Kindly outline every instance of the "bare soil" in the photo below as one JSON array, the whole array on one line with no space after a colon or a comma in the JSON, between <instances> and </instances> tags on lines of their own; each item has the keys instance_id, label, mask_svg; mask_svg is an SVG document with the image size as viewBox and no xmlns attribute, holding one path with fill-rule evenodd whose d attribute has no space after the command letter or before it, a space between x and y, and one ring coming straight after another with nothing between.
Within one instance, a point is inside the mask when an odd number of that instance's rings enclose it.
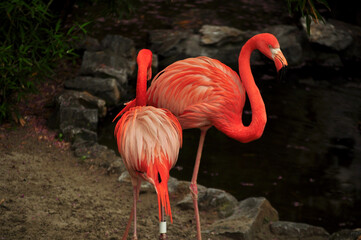
<instances>
[{"instance_id":1,"label":"bare soil","mask_svg":"<svg viewBox=\"0 0 361 240\"><path fill-rule=\"evenodd\" d=\"M106 169L85 163L81 159L74 157L71 150L57 145L55 140L49 140L29 127L19 127L14 130L1 128L0 139L0 162L1 166L0 173L1 178L0 187L0 239L121 239L130 212L132 201L132 190L131 185L117 182L118 174L109 175ZM158 239L158 224L157 199L154 191L141 192L138 213L138 227L139 239ZM169 239L195 239L195 229L193 225L193 212L179 210L173 205L177 200L177 196L171 196L171 201L173 213L173 224L168 224Z\"/></svg>"}]
</instances>

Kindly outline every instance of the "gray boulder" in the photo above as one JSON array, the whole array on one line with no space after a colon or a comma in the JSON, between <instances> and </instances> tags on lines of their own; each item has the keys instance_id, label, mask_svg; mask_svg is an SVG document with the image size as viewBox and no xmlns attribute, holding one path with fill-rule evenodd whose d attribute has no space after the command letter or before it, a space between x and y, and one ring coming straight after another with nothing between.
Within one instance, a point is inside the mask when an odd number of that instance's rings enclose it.
<instances>
[{"instance_id":1,"label":"gray boulder","mask_svg":"<svg viewBox=\"0 0 361 240\"><path fill-rule=\"evenodd\" d=\"M97 51L101 50L101 46L98 40L98 39L91 37L88 35L84 35L80 40L80 41L76 43L75 47L78 49L84 49L88 51Z\"/></svg>"},{"instance_id":2,"label":"gray boulder","mask_svg":"<svg viewBox=\"0 0 361 240\"><path fill-rule=\"evenodd\" d=\"M353 40L351 45L341 53L342 58L348 61L351 61L357 64L361 61L361 27L332 19L329 19L330 24L334 25L336 29L341 29L345 31L352 36Z\"/></svg>"},{"instance_id":3,"label":"gray boulder","mask_svg":"<svg viewBox=\"0 0 361 240\"><path fill-rule=\"evenodd\" d=\"M220 218L224 218L230 216L233 212L238 203L236 198L223 190L211 188L206 188L202 185L198 185L198 205L200 210L214 211L217 212ZM177 203L177 207L178 206L184 209L193 209L193 201L190 193L188 193L185 198ZM189 192L189 181L187 185L188 187L188 192Z\"/></svg>"},{"instance_id":4,"label":"gray boulder","mask_svg":"<svg viewBox=\"0 0 361 240\"><path fill-rule=\"evenodd\" d=\"M135 45L133 40L122 36L121 35L117 35L107 34L101 42L101 46L105 49L114 54L118 56L120 56L124 57L128 59L135 59L136 55Z\"/></svg>"},{"instance_id":5,"label":"gray boulder","mask_svg":"<svg viewBox=\"0 0 361 240\"><path fill-rule=\"evenodd\" d=\"M242 38L242 31L238 29L226 26L225 26L203 25L201 29L199 31L201 34L201 44L208 45L214 45L212 44L220 45L226 42L239 42L239 38L243 39Z\"/></svg>"},{"instance_id":6,"label":"gray boulder","mask_svg":"<svg viewBox=\"0 0 361 240\"><path fill-rule=\"evenodd\" d=\"M106 101L107 105L115 105L119 102L120 98L120 94L118 89L116 80L113 78L100 78L83 76L79 76L75 78L65 81L64 85L66 88L83 91L86 91Z\"/></svg>"},{"instance_id":7,"label":"gray boulder","mask_svg":"<svg viewBox=\"0 0 361 240\"><path fill-rule=\"evenodd\" d=\"M158 30L152 31L150 35L151 49L159 55L160 63L162 69L175 61L190 57L205 56L217 59L233 69L238 69L238 58L241 48L247 40L256 34L263 32L270 32L277 36L280 42L284 54L288 60L289 64L293 66L302 64L305 59L303 46L307 39L304 32L298 30L295 26L281 25L267 28L260 31L242 31L238 29L225 26L220 26L204 25L199 31L199 35L188 31L168 30ZM252 54L251 63L257 65L263 65L267 63L262 57L260 53L256 51Z\"/></svg>"},{"instance_id":8,"label":"gray boulder","mask_svg":"<svg viewBox=\"0 0 361 240\"><path fill-rule=\"evenodd\" d=\"M330 240L360 240L361 238L361 228L357 228L359 229L352 229L354 230L346 229L345 229L335 233L333 233L329 239Z\"/></svg>"},{"instance_id":9,"label":"gray boulder","mask_svg":"<svg viewBox=\"0 0 361 240\"><path fill-rule=\"evenodd\" d=\"M121 91L123 89L123 85L127 84L128 75L132 73L131 67L129 62L126 58L117 55L111 52L105 51L99 51L95 52L89 51L85 51L84 53L80 71L80 75L87 76L91 76L103 78L116 78L118 86Z\"/></svg>"},{"instance_id":10,"label":"gray boulder","mask_svg":"<svg viewBox=\"0 0 361 240\"><path fill-rule=\"evenodd\" d=\"M315 43L325 46L337 51L345 50L346 48L350 46L353 41L351 34L340 28L335 27L333 24L326 22L322 22L316 23L312 21L310 27L310 32L309 41ZM305 18L301 18L301 23L305 31L307 31Z\"/></svg>"},{"instance_id":11,"label":"gray boulder","mask_svg":"<svg viewBox=\"0 0 361 240\"><path fill-rule=\"evenodd\" d=\"M104 117L106 113L105 101L99 98L95 97L88 93L69 90L63 91L63 93L56 97L57 115L57 121L59 128L64 135L64 138L68 141L74 142L75 140L80 141L81 138L83 141L92 143L97 141L97 135L96 133L98 121L99 116Z\"/></svg>"},{"instance_id":12,"label":"gray boulder","mask_svg":"<svg viewBox=\"0 0 361 240\"><path fill-rule=\"evenodd\" d=\"M57 96L55 100L57 108L73 107L84 108L92 109L96 109L99 117L104 117L106 114L107 110L106 106L105 101L86 92L83 92L71 90L66 90L63 92L58 96Z\"/></svg>"},{"instance_id":13,"label":"gray boulder","mask_svg":"<svg viewBox=\"0 0 361 240\"><path fill-rule=\"evenodd\" d=\"M329 234L324 228L310 225L303 223L298 223L283 221L275 221L277 222L272 222L270 225L270 229L272 233L280 237L286 238L290 240L300 240L298 239L307 240L328 240L329 236Z\"/></svg>"},{"instance_id":14,"label":"gray boulder","mask_svg":"<svg viewBox=\"0 0 361 240\"><path fill-rule=\"evenodd\" d=\"M261 197L257 198L249 198L244 200L239 203L234 212L230 217L217 221L210 226L208 230L212 233L219 236L226 237L232 239L247 240L251 240L255 239L256 233L267 227L269 222L278 220L278 213L265 198Z\"/></svg>"}]
</instances>

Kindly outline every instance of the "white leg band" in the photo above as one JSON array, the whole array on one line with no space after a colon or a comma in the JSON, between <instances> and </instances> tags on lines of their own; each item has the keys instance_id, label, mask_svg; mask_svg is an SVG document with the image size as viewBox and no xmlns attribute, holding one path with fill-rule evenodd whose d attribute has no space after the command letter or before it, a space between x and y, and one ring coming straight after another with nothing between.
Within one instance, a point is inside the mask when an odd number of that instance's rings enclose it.
<instances>
[{"instance_id":1,"label":"white leg band","mask_svg":"<svg viewBox=\"0 0 361 240\"><path fill-rule=\"evenodd\" d=\"M163 222L161 221L159 225L159 228L160 234L165 233L166 233L166 222L165 221Z\"/></svg>"}]
</instances>

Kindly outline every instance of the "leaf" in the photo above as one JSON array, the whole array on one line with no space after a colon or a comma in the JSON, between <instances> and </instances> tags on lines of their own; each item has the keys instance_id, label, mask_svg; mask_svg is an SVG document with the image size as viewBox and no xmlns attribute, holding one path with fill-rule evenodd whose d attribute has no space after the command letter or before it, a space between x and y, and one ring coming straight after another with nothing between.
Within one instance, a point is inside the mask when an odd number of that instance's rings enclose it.
<instances>
[{"instance_id":1,"label":"leaf","mask_svg":"<svg viewBox=\"0 0 361 240\"><path fill-rule=\"evenodd\" d=\"M310 34L310 30L311 20L309 15L306 15L306 22L307 32L309 36Z\"/></svg>"},{"instance_id":2,"label":"leaf","mask_svg":"<svg viewBox=\"0 0 361 240\"><path fill-rule=\"evenodd\" d=\"M21 116L19 119L20 126L21 125L23 128L25 126L26 122Z\"/></svg>"},{"instance_id":3,"label":"leaf","mask_svg":"<svg viewBox=\"0 0 361 240\"><path fill-rule=\"evenodd\" d=\"M330 12L331 10L331 9L328 4L326 0L316 0L317 2L323 4Z\"/></svg>"}]
</instances>

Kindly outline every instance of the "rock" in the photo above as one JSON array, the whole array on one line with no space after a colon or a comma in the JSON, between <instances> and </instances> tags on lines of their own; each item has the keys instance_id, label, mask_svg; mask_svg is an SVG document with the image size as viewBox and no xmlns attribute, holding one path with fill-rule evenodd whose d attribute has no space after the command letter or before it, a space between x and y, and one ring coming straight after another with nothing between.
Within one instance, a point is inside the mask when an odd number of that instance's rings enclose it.
<instances>
[{"instance_id":1,"label":"rock","mask_svg":"<svg viewBox=\"0 0 361 240\"><path fill-rule=\"evenodd\" d=\"M194 34L188 31L168 30L155 30L150 34L151 50L159 55L159 64L162 69L176 61L191 57L206 56L217 59L228 65L232 63L231 67L238 65L237 59L241 46L239 42L231 43L231 38L225 38L217 44L205 45L201 43L201 36L198 34Z\"/></svg>"},{"instance_id":2,"label":"rock","mask_svg":"<svg viewBox=\"0 0 361 240\"><path fill-rule=\"evenodd\" d=\"M96 143L86 143L78 141L71 146L76 149L74 151L76 156L81 158L81 160L89 164L98 166L107 169L108 173L121 173L126 171L125 166L120 157L116 155L114 151L110 149L103 145Z\"/></svg>"},{"instance_id":3,"label":"rock","mask_svg":"<svg viewBox=\"0 0 361 240\"><path fill-rule=\"evenodd\" d=\"M188 192L186 196L176 204L176 205L185 210L192 209L193 209L193 202L191 194L189 189L190 183L191 182L186 182L185 186L188 186ZM200 199L204 197L206 194L207 189L205 186L197 184L198 192L198 201L199 205L201 204L200 201Z\"/></svg>"},{"instance_id":4,"label":"rock","mask_svg":"<svg viewBox=\"0 0 361 240\"><path fill-rule=\"evenodd\" d=\"M115 105L119 102L120 98L120 94L118 89L116 80L113 78L99 78L83 76L79 76L75 78L65 81L64 85L66 88L83 91L87 91L93 95L105 100L108 105Z\"/></svg>"},{"instance_id":5,"label":"rock","mask_svg":"<svg viewBox=\"0 0 361 240\"><path fill-rule=\"evenodd\" d=\"M353 39L351 35L343 29L337 28L332 24L327 22L323 23L323 22L316 23L312 21L310 27L310 32L309 41L315 43L328 47L337 51L345 50L346 48L350 46L353 41ZM301 18L301 23L305 31L307 31L305 18Z\"/></svg>"},{"instance_id":6,"label":"rock","mask_svg":"<svg viewBox=\"0 0 361 240\"><path fill-rule=\"evenodd\" d=\"M56 99L56 104L58 108L63 107L75 107L93 109L97 109L99 118L100 117L104 117L106 114L107 110L106 106L105 101L86 92L82 92L70 90L66 90L60 94Z\"/></svg>"},{"instance_id":7,"label":"rock","mask_svg":"<svg viewBox=\"0 0 361 240\"><path fill-rule=\"evenodd\" d=\"M76 48L79 49L84 49L88 51L97 51L101 50L101 46L98 40L98 39L91 37L90 36L86 34L76 45Z\"/></svg>"},{"instance_id":8,"label":"rock","mask_svg":"<svg viewBox=\"0 0 361 240\"><path fill-rule=\"evenodd\" d=\"M290 240L296 240L300 239L307 240L328 240L329 234L324 228L310 225L303 223L298 223L283 221L275 221L277 222L272 222L270 225L270 229L272 233L276 235L281 237L285 237Z\"/></svg>"},{"instance_id":9,"label":"rock","mask_svg":"<svg viewBox=\"0 0 361 240\"><path fill-rule=\"evenodd\" d=\"M95 131L97 130L98 116L98 111L97 109L93 109L74 107L61 107L58 113L59 115L60 129L63 131L66 127L71 126L75 128L83 128Z\"/></svg>"},{"instance_id":10,"label":"rock","mask_svg":"<svg viewBox=\"0 0 361 240\"><path fill-rule=\"evenodd\" d=\"M353 40L352 44L344 51L340 54L342 54L342 58L348 61L356 63L357 66L359 66L359 62L361 62L361 27L332 19L329 19L329 22L334 25L336 29L342 29L348 33L352 36Z\"/></svg>"},{"instance_id":11,"label":"rock","mask_svg":"<svg viewBox=\"0 0 361 240\"><path fill-rule=\"evenodd\" d=\"M63 91L63 93L56 97L57 115L57 123L66 140L81 146L80 143L93 144L97 141L97 128L99 116L105 116L106 112L105 101L96 97L95 97L88 93L69 90Z\"/></svg>"},{"instance_id":12,"label":"rock","mask_svg":"<svg viewBox=\"0 0 361 240\"><path fill-rule=\"evenodd\" d=\"M113 160L115 161L112 161L107 169L108 173L116 173L120 174L125 171L126 171L126 169L124 164L121 158L119 157L117 157Z\"/></svg>"},{"instance_id":13,"label":"rock","mask_svg":"<svg viewBox=\"0 0 361 240\"><path fill-rule=\"evenodd\" d=\"M190 183L190 182L185 181L181 181L175 178L171 177L170 177L168 181L168 189L169 193L176 194L188 194L190 191L189 187Z\"/></svg>"},{"instance_id":14,"label":"rock","mask_svg":"<svg viewBox=\"0 0 361 240\"><path fill-rule=\"evenodd\" d=\"M333 233L329 239L330 240L360 240L361 238L361 229L359 228L357 229L351 230L347 229L339 231L340 232Z\"/></svg>"},{"instance_id":15,"label":"rock","mask_svg":"<svg viewBox=\"0 0 361 240\"><path fill-rule=\"evenodd\" d=\"M208 188L204 196L200 199L199 198L200 205L200 209L203 210L212 209L216 209L216 210L221 218L224 218L229 216L233 213L234 209L237 205L238 202L236 198L223 190L211 188Z\"/></svg>"},{"instance_id":16,"label":"rock","mask_svg":"<svg viewBox=\"0 0 361 240\"><path fill-rule=\"evenodd\" d=\"M210 226L208 230L215 235L219 235L223 237L227 237L232 239L249 240L255 239L256 233L260 231L267 226L269 222L278 220L278 213L270 204L265 198L261 197L257 198L249 198L244 200L240 202L232 215L228 218L217 221Z\"/></svg>"},{"instance_id":17,"label":"rock","mask_svg":"<svg viewBox=\"0 0 361 240\"><path fill-rule=\"evenodd\" d=\"M107 51L96 51L98 52L85 51L84 53L80 71L80 75L87 76L91 76L103 78L115 78L117 81L117 85L120 91L124 91L123 86L127 84L129 74L130 76L133 72L130 61L123 57Z\"/></svg>"},{"instance_id":18,"label":"rock","mask_svg":"<svg viewBox=\"0 0 361 240\"><path fill-rule=\"evenodd\" d=\"M231 215L238 202L236 198L223 190L211 188L206 188L202 185L198 185L198 205L200 210L215 211L217 212L219 217L223 218L227 217ZM193 209L193 201L190 193L189 192L189 182L185 185L187 185L187 189L188 193L184 198L176 204L183 209Z\"/></svg>"},{"instance_id":19,"label":"rock","mask_svg":"<svg viewBox=\"0 0 361 240\"><path fill-rule=\"evenodd\" d=\"M191 32L187 31L171 30L159 29L161 30L154 30L150 32L150 41L152 45L151 47L152 51L158 54L159 56L164 57L171 57L177 55L178 55L184 51L184 48L182 43L191 35Z\"/></svg>"},{"instance_id":20,"label":"rock","mask_svg":"<svg viewBox=\"0 0 361 240\"><path fill-rule=\"evenodd\" d=\"M234 42L239 41L238 37L239 38L243 32L238 29L226 26L225 26L204 25L203 25L201 29L199 30L201 34L201 44L208 45L216 44L219 45L225 42L229 42L230 41Z\"/></svg>"},{"instance_id":21,"label":"rock","mask_svg":"<svg viewBox=\"0 0 361 240\"><path fill-rule=\"evenodd\" d=\"M121 56L126 58L129 59L135 59L136 55L135 45L133 40L122 36L121 35L117 35L107 34L101 42L102 48L110 51L108 52L111 52L117 56Z\"/></svg>"},{"instance_id":22,"label":"rock","mask_svg":"<svg viewBox=\"0 0 361 240\"><path fill-rule=\"evenodd\" d=\"M63 128L62 131L64 135L64 139L71 142L76 143L83 142L92 143L96 143L97 141L97 133L93 131L83 128L76 128L72 125L71 125Z\"/></svg>"}]
</instances>

